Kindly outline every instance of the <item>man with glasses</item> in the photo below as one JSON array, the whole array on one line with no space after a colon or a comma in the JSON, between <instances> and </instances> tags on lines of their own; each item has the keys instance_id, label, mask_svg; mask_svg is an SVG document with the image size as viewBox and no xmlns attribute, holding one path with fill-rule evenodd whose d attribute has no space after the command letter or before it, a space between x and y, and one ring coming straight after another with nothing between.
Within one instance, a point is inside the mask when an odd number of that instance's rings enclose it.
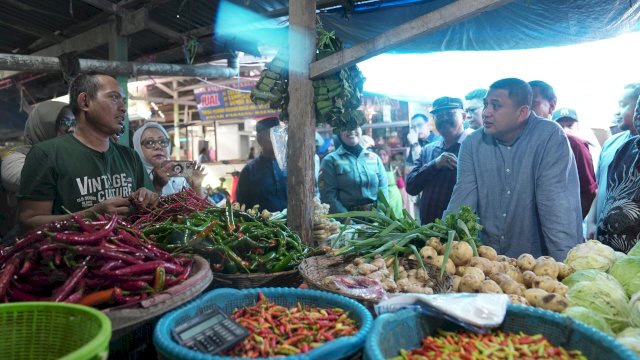
<instances>
[{"instance_id":1,"label":"man with glasses","mask_svg":"<svg viewBox=\"0 0 640 360\"><path fill-rule=\"evenodd\" d=\"M477 213L483 226L480 236L483 243L494 248L498 253L513 257L528 253L534 256L549 255L559 261L564 260L569 249L582 242L582 222L578 176L575 162L565 134L557 123L543 119L531 111L532 101L532 88L523 80L508 77L492 84L484 101L483 119L484 123L482 130L472 132L462 144L459 152L457 180L450 202L444 215L466 205L471 206Z\"/></svg>"},{"instance_id":2,"label":"man with glasses","mask_svg":"<svg viewBox=\"0 0 640 360\"><path fill-rule=\"evenodd\" d=\"M415 161L415 166L408 175L406 181L406 191L411 195L417 195L421 193L420 200L420 218L422 224L430 223L441 216L442 212L446 209L456 182L457 156L461 143L472 130L465 130L463 125L466 117L462 101L458 98L442 97L435 100L431 112L435 118L436 128L442 137L442 139L428 144L423 148L419 158Z\"/></svg>"},{"instance_id":3,"label":"man with glasses","mask_svg":"<svg viewBox=\"0 0 640 360\"><path fill-rule=\"evenodd\" d=\"M466 120L465 125L473 130L479 129L483 126L482 113L484 105L483 104L484 98L487 93L487 89L475 89L467 94L465 97L465 104Z\"/></svg>"},{"instance_id":4,"label":"man with glasses","mask_svg":"<svg viewBox=\"0 0 640 360\"><path fill-rule=\"evenodd\" d=\"M159 196L150 190L154 188L145 172L139 156L131 149L112 142L110 137L122 130L126 109L126 100L116 80L111 76L93 73L79 75L70 85L70 106L76 118L76 125L74 133L36 144L29 152L22 173L22 181L19 193L19 219L22 232L50 222L67 219L74 215L91 218L96 214L117 214L123 216L129 213L130 200L138 202L145 206L155 206Z\"/></svg>"}]
</instances>

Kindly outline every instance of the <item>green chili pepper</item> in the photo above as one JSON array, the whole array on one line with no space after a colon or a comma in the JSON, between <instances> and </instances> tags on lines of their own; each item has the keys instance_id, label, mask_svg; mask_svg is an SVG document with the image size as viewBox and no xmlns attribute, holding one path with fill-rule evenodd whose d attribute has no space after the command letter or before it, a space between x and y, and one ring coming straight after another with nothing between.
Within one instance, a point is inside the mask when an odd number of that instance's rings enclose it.
<instances>
[{"instance_id":1,"label":"green chili pepper","mask_svg":"<svg viewBox=\"0 0 640 360\"><path fill-rule=\"evenodd\" d=\"M281 272L285 270L289 265L293 259L295 254L294 252L291 252L286 256L277 264L273 267L273 272Z\"/></svg>"}]
</instances>

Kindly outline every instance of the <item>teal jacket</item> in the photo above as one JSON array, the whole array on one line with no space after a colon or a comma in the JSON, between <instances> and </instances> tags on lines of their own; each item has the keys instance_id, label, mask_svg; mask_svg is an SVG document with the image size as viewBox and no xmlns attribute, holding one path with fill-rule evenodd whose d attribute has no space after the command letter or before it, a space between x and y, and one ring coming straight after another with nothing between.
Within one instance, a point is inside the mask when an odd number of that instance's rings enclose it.
<instances>
[{"instance_id":1,"label":"teal jacket","mask_svg":"<svg viewBox=\"0 0 640 360\"><path fill-rule=\"evenodd\" d=\"M321 201L330 205L330 213L339 213L348 211L349 207L368 204L376 202L378 190L382 190L384 195L388 196L388 185L386 172L380 159L376 154L364 148L358 157L347 151L341 146L335 151L327 155L322 162L319 183Z\"/></svg>"}]
</instances>

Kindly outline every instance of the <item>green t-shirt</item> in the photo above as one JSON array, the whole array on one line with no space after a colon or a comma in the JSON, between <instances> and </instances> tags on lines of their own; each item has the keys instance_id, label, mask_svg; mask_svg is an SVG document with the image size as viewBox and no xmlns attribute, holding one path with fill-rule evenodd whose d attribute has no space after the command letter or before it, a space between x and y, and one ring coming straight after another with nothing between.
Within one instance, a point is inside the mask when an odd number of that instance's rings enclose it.
<instances>
[{"instance_id":1,"label":"green t-shirt","mask_svg":"<svg viewBox=\"0 0 640 360\"><path fill-rule=\"evenodd\" d=\"M21 184L18 199L38 201L53 201L53 215L64 214L63 206L70 211L74 212L89 208L107 199L120 196L127 197L133 192L142 187L154 189L138 155L134 150L112 142L108 150L102 153L88 147L83 144L71 134L36 144L27 155L21 177Z\"/></svg>"}]
</instances>

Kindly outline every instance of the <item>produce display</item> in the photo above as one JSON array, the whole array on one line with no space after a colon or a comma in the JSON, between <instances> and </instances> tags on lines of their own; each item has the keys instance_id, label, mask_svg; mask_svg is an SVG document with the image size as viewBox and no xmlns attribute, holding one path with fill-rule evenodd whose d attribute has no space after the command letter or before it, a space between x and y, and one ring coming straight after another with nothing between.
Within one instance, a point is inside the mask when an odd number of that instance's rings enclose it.
<instances>
[{"instance_id":1,"label":"produce display","mask_svg":"<svg viewBox=\"0 0 640 360\"><path fill-rule=\"evenodd\" d=\"M208 259L214 272L220 272L228 274L245 273L274 273L294 269L311 250L301 242L300 237L289 229L282 220L270 218L267 213L260 214L241 211L239 205L228 204L223 208L209 207L202 211L196 211L187 216L183 216L146 228L142 232L162 248L198 254Z\"/></svg>"},{"instance_id":2,"label":"produce display","mask_svg":"<svg viewBox=\"0 0 640 360\"><path fill-rule=\"evenodd\" d=\"M340 223L334 219L325 217L329 212L329 204L322 204L318 198L314 198L312 219L313 227L313 244L326 245L330 236L339 232L340 230Z\"/></svg>"},{"instance_id":3,"label":"produce display","mask_svg":"<svg viewBox=\"0 0 640 360\"><path fill-rule=\"evenodd\" d=\"M139 230L114 217L91 221L75 216L70 220L51 223L27 234L10 247L3 249L0 255L0 298L5 301L49 301L75 303L100 307L136 303L155 293L183 282L190 275L192 259L187 257L175 257L146 240Z\"/></svg>"},{"instance_id":4,"label":"produce display","mask_svg":"<svg viewBox=\"0 0 640 360\"><path fill-rule=\"evenodd\" d=\"M249 330L252 334L234 347L226 352L225 356L259 358L293 355L306 352L325 343L340 337L355 335L359 330L354 320L350 318L348 312L338 308L332 308L324 309L298 303L297 307L289 308L272 303L261 292L255 305L233 310L232 318Z\"/></svg>"},{"instance_id":5,"label":"produce display","mask_svg":"<svg viewBox=\"0 0 640 360\"><path fill-rule=\"evenodd\" d=\"M202 211L214 206L207 198L201 197L190 188L185 188L181 191L170 195L161 196L158 203L155 208L149 209L144 207L140 204L132 200L132 202L136 209L128 219L131 224L139 229L143 229L167 222L171 222L197 211Z\"/></svg>"},{"instance_id":6,"label":"produce display","mask_svg":"<svg viewBox=\"0 0 640 360\"><path fill-rule=\"evenodd\" d=\"M561 347L553 346L542 334L532 335L507 333L499 330L485 334L472 333L463 331L457 332L449 332L438 330L438 334L434 336L429 336L423 339L421 348L408 351L402 349L399 356L392 358L394 360L460 359L581 359L586 360L585 356L579 351L573 350L569 351Z\"/></svg>"}]
</instances>

